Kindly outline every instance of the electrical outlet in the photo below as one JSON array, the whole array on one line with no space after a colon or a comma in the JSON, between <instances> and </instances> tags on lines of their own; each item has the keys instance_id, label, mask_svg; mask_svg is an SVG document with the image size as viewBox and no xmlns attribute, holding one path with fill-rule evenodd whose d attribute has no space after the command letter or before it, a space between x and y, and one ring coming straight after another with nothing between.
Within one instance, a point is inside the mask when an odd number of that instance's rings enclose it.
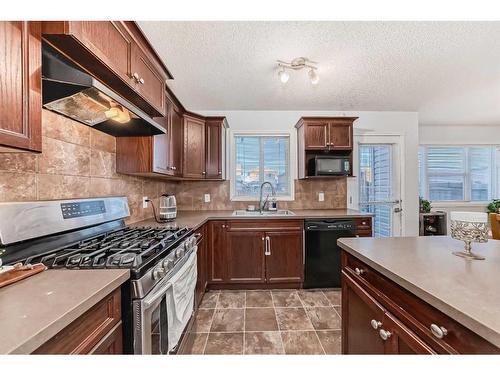
<instances>
[{"instance_id":1,"label":"electrical outlet","mask_svg":"<svg viewBox=\"0 0 500 375\"><path fill-rule=\"evenodd\" d=\"M319 202L323 202L324 200L324 192L319 192L318 195L318 200Z\"/></svg>"},{"instance_id":2,"label":"electrical outlet","mask_svg":"<svg viewBox=\"0 0 500 375\"><path fill-rule=\"evenodd\" d=\"M210 194L204 194L204 201L205 203L209 203L211 199Z\"/></svg>"},{"instance_id":3,"label":"electrical outlet","mask_svg":"<svg viewBox=\"0 0 500 375\"><path fill-rule=\"evenodd\" d=\"M145 195L142 199L142 207L144 208L148 208L148 197L146 196Z\"/></svg>"}]
</instances>

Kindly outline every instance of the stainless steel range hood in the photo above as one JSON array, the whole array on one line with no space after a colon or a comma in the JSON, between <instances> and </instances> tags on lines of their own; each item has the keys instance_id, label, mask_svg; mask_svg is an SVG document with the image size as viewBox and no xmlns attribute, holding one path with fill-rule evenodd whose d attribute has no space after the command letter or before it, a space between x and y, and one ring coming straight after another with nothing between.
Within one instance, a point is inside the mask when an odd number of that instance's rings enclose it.
<instances>
[{"instance_id":1,"label":"stainless steel range hood","mask_svg":"<svg viewBox=\"0 0 500 375\"><path fill-rule=\"evenodd\" d=\"M59 53L44 42L43 49L42 71L43 89L43 107L116 137L131 136L148 136L166 133L166 130L148 115L127 100L116 93L87 73L81 70Z\"/></svg>"}]
</instances>

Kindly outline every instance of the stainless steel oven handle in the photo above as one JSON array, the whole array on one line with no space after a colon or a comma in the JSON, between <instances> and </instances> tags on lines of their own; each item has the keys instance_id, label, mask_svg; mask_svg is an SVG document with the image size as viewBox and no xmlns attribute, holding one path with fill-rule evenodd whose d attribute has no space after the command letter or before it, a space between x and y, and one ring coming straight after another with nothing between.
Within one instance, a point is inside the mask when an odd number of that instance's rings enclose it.
<instances>
[{"instance_id":1,"label":"stainless steel oven handle","mask_svg":"<svg viewBox=\"0 0 500 375\"><path fill-rule=\"evenodd\" d=\"M161 288L155 293L150 297L149 296L143 301L143 305L145 309L147 309L151 307L154 303L166 293L166 291L172 287L172 283L168 283L163 287Z\"/></svg>"}]
</instances>

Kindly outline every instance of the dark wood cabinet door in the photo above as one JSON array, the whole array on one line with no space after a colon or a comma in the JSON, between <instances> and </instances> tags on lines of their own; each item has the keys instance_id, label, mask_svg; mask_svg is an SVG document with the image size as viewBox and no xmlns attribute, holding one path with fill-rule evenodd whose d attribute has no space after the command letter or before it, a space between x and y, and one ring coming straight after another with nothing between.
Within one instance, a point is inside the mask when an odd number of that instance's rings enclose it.
<instances>
[{"instance_id":1,"label":"dark wood cabinet door","mask_svg":"<svg viewBox=\"0 0 500 375\"><path fill-rule=\"evenodd\" d=\"M352 122L350 121L345 122L339 121L335 121L330 123L329 128L329 139L328 143L331 150L351 150L353 146L352 143Z\"/></svg>"},{"instance_id":2,"label":"dark wood cabinet door","mask_svg":"<svg viewBox=\"0 0 500 375\"><path fill-rule=\"evenodd\" d=\"M266 279L268 283L303 282L304 267L303 254L303 231L291 231L289 232L265 232L265 241L267 241L267 254L265 258L266 264Z\"/></svg>"},{"instance_id":3,"label":"dark wood cabinet door","mask_svg":"<svg viewBox=\"0 0 500 375\"><path fill-rule=\"evenodd\" d=\"M0 27L0 151L4 147L8 149L12 148L36 151L41 151L41 22L27 22L1 21Z\"/></svg>"},{"instance_id":4,"label":"dark wood cabinet door","mask_svg":"<svg viewBox=\"0 0 500 375\"><path fill-rule=\"evenodd\" d=\"M264 232L234 231L230 230L226 232L226 240L227 244L226 248L227 256L226 260L227 266L227 278L230 283L266 283L265 272L264 239Z\"/></svg>"},{"instance_id":5,"label":"dark wood cabinet door","mask_svg":"<svg viewBox=\"0 0 500 375\"><path fill-rule=\"evenodd\" d=\"M184 153L183 176L189 178L202 178L206 175L205 166L205 121L189 116L184 116Z\"/></svg>"},{"instance_id":6,"label":"dark wood cabinet door","mask_svg":"<svg viewBox=\"0 0 500 375\"><path fill-rule=\"evenodd\" d=\"M208 262L208 283L222 283L226 281L226 221L218 221L209 221L207 228L207 240L208 250L207 254Z\"/></svg>"},{"instance_id":7,"label":"dark wood cabinet door","mask_svg":"<svg viewBox=\"0 0 500 375\"><path fill-rule=\"evenodd\" d=\"M357 283L344 271L342 271L342 350L343 354L384 354L386 350L385 342L380 336L379 331L382 327L384 319L385 310L379 303L363 290L361 286ZM372 326L372 320L375 327Z\"/></svg>"},{"instance_id":8,"label":"dark wood cabinet door","mask_svg":"<svg viewBox=\"0 0 500 375\"><path fill-rule=\"evenodd\" d=\"M195 235L199 236L198 242L197 261L197 277L196 292L195 291L197 307L201 302L201 301L206 289L208 276L207 275L207 249L206 230L206 226L202 226L202 227L195 231Z\"/></svg>"},{"instance_id":9,"label":"dark wood cabinet door","mask_svg":"<svg viewBox=\"0 0 500 375\"><path fill-rule=\"evenodd\" d=\"M132 44L131 72L133 81L134 81L136 90L153 106L162 114L166 116L165 85L166 83L165 78L155 66L155 65L141 49L138 45Z\"/></svg>"},{"instance_id":10,"label":"dark wood cabinet door","mask_svg":"<svg viewBox=\"0 0 500 375\"><path fill-rule=\"evenodd\" d=\"M205 178L214 179L221 179L222 177L222 122L218 121L206 121L206 138L205 142L206 148L206 173Z\"/></svg>"},{"instance_id":11,"label":"dark wood cabinet door","mask_svg":"<svg viewBox=\"0 0 500 375\"><path fill-rule=\"evenodd\" d=\"M132 38L120 21L71 21L70 28L77 39L95 55L99 59L103 62L126 82L130 81L131 77L130 69Z\"/></svg>"},{"instance_id":12,"label":"dark wood cabinet door","mask_svg":"<svg viewBox=\"0 0 500 375\"><path fill-rule=\"evenodd\" d=\"M413 332L390 313L386 313L384 317L382 329L390 335L385 342L387 347L386 352L390 354L436 354L436 352Z\"/></svg>"},{"instance_id":13,"label":"dark wood cabinet door","mask_svg":"<svg viewBox=\"0 0 500 375\"><path fill-rule=\"evenodd\" d=\"M305 150L318 150L328 149L328 137L329 123L326 121L308 121L304 124L305 130L304 134L305 138Z\"/></svg>"},{"instance_id":14,"label":"dark wood cabinet door","mask_svg":"<svg viewBox=\"0 0 500 375\"><path fill-rule=\"evenodd\" d=\"M181 176L183 172L183 139L184 135L182 114L175 108L173 108L171 113L170 130L170 140L169 167L173 172L172 174L175 176Z\"/></svg>"}]
</instances>

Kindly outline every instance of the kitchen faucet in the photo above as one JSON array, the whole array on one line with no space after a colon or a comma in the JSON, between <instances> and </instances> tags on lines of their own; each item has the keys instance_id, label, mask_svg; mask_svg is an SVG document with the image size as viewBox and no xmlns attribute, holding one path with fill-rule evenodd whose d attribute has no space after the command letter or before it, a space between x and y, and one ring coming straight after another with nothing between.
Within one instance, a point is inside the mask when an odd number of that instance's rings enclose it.
<instances>
[{"instance_id":1,"label":"kitchen faucet","mask_svg":"<svg viewBox=\"0 0 500 375\"><path fill-rule=\"evenodd\" d=\"M264 202L263 201L263 189L266 184L267 184L271 187L272 191L272 194L273 198L276 198L276 194L275 190L273 186L270 182L266 181L261 184L260 191L259 210L262 214L262 212L265 208L265 207L268 202L269 194L267 196Z\"/></svg>"}]
</instances>

